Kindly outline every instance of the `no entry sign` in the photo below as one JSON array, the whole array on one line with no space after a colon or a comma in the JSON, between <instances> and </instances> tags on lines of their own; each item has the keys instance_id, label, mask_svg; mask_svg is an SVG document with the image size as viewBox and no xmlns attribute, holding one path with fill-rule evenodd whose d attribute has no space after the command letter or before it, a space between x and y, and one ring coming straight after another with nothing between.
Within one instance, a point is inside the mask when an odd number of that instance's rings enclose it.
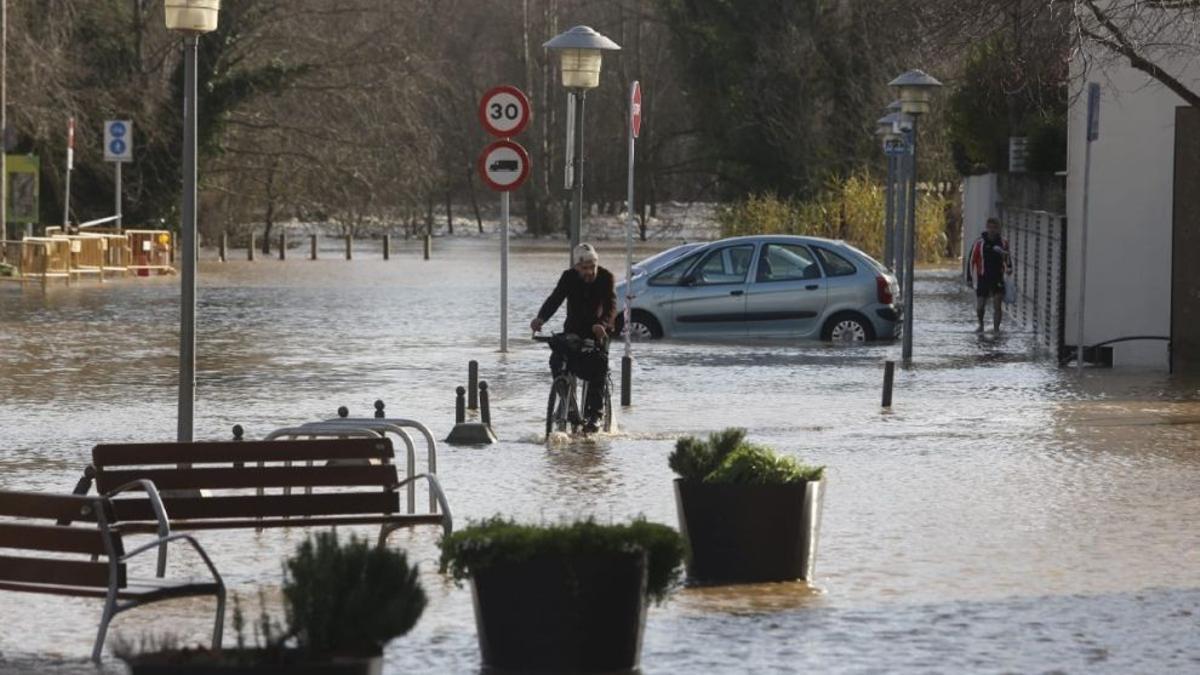
<instances>
[{"instance_id":1,"label":"no entry sign","mask_svg":"<svg viewBox=\"0 0 1200 675\"><path fill-rule=\"evenodd\" d=\"M486 147L480 155L478 161L478 169L481 176L491 189L502 192L515 191L527 178L530 171L530 161L528 153L520 144L507 140L499 140Z\"/></svg>"},{"instance_id":2,"label":"no entry sign","mask_svg":"<svg viewBox=\"0 0 1200 675\"><path fill-rule=\"evenodd\" d=\"M632 135L635 139L639 137L642 118L641 107L642 109L642 97L639 81L633 81L630 102L630 127Z\"/></svg>"},{"instance_id":3,"label":"no entry sign","mask_svg":"<svg viewBox=\"0 0 1200 675\"><path fill-rule=\"evenodd\" d=\"M530 103L522 91L510 85L501 85L488 90L481 99L478 114L482 125L489 134L502 138L508 138L518 135L530 122Z\"/></svg>"}]
</instances>

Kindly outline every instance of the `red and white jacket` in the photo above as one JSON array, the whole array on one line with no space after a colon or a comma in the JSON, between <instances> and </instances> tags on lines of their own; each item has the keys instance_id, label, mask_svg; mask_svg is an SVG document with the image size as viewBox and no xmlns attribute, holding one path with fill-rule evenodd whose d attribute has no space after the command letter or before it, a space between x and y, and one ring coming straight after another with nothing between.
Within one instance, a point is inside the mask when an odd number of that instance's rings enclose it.
<instances>
[{"instance_id":1,"label":"red and white jacket","mask_svg":"<svg viewBox=\"0 0 1200 675\"><path fill-rule=\"evenodd\" d=\"M984 237L980 236L973 244L969 254L968 281L980 279L984 274L984 267L983 246L985 242ZM1009 251L1009 243L1007 239L1001 238L1000 244L1004 252L1004 270L1007 274L1012 272L1012 263Z\"/></svg>"}]
</instances>

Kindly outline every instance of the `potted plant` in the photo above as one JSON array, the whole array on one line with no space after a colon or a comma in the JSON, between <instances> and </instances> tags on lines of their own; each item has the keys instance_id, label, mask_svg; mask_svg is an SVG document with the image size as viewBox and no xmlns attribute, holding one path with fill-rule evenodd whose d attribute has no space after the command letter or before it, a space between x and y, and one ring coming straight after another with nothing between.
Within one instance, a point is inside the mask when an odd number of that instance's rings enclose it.
<instances>
[{"instance_id":1,"label":"potted plant","mask_svg":"<svg viewBox=\"0 0 1200 675\"><path fill-rule=\"evenodd\" d=\"M237 636L237 648L219 650L178 648L178 641L169 637L145 639L137 650L122 642L114 651L127 662L134 675L168 673L288 673L332 675L379 674L382 669L382 648L387 641L407 633L415 624L428 602L419 582L417 566L410 566L404 553L370 545L366 540L351 536L348 542L340 543L336 530L317 534L301 544L293 557L286 561L283 593L287 626L285 630L262 608L253 628L254 646L246 645L245 623L238 598L234 598L233 626Z\"/></svg>"},{"instance_id":2,"label":"potted plant","mask_svg":"<svg viewBox=\"0 0 1200 675\"><path fill-rule=\"evenodd\" d=\"M498 670L561 672L600 672L635 669L639 661L648 599L660 603L680 578L684 543L672 528L638 519L629 524L601 525L591 520L552 526L523 525L495 517L458 531L442 540L441 569L456 580L471 579L478 635L484 666Z\"/></svg>"},{"instance_id":3,"label":"potted plant","mask_svg":"<svg viewBox=\"0 0 1200 675\"><path fill-rule=\"evenodd\" d=\"M758 582L813 579L821 514L824 467L805 466L766 447L746 442L746 430L733 428L709 435L707 441L688 436L679 440L668 462L677 475L675 489L680 528L688 547L688 580L700 583Z\"/></svg>"}]
</instances>

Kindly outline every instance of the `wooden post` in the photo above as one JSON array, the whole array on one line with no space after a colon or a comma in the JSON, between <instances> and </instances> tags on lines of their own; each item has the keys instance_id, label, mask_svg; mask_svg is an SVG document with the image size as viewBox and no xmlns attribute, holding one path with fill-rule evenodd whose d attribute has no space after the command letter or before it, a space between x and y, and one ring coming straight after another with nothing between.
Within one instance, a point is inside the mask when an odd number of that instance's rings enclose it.
<instances>
[{"instance_id":1,"label":"wooden post","mask_svg":"<svg viewBox=\"0 0 1200 675\"><path fill-rule=\"evenodd\" d=\"M352 235L348 234L345 237L345 256L348 261L352 259Z\"/></svg>"},{"instance_id":2,"label":"wooden post","mask_svg":"<svg viewBox=\"0 0 1200 675\"><path fill-rule=\"evenodd\" d=\"M471 410L478 410L478 363L474 360L470 360L468 366L468 408Z\"/></svg>"},{"instance_id":3,"label":"wooden post","mask_svg":"<svg viewBox=\"0 0 1200 675\"><path fill-rule=\"evenodd\" d=\"M256 238L256 234L252 231L249 236L249 242L247 252L248 260L253 262L255 258Z\"/></svg>"},{"instance_id":4,"label":"wooden post","mask_svg":"<svg viewBox=\"0 0 1200 675\"><path fill-rule=\"evenodd\" d=\"M429 260L431 255L432 241L431 235L427 234L424 237L424 260Z\"/></svg>"},{"instance_id":5,"label":"wooden post","mask_svg":"<svg viewBox=\"0 0 1200 675\"><path fill-rule=\"evenodd\" d=\"M895 366L895 362L890 360L885 362L885 368L882 399L882 407L889 408L892 406L892 397Z\"/></svg>"},{"instance_id":6,"label":"wooden post","mask_svg":"<svg viewBox=\"0 0 1200 675\"><path fill-rule=\"evenodd\" d=\"M226 262L227 258L228 236L227 232L223 231L221 234L219 246L219 262Z\"/></svg>"},{"instance_id":7,"label":"wooden post","mask_svg":"<svg viewBox=\"0 0 1200 675\"><path fill-rule=\"evenodd\" d=\"M390 234L385 234L383 238L383 260L390 260Z\"/></svg>"},{"instance_id":8,"label":"wooden post","mask_svg":"<svg viewBox=\"0 0 1200 675\"><path fill-rule=\"evenodd\" d=\"M310 249L311 247L310 258L312 260L318 260L318 242L317 235L313 234L314 235L310 235Z\"/></svg>"},{"instance_id":9,"label":"wooden post","mask_svg":"<svg viewBox=\"0 0 1200 675\"><path fill-rule=\"evenodd\" d=\"M281 261L286 259L286 232L280 232L279 237L279 258Z\"/></svg>"}]
</instances>

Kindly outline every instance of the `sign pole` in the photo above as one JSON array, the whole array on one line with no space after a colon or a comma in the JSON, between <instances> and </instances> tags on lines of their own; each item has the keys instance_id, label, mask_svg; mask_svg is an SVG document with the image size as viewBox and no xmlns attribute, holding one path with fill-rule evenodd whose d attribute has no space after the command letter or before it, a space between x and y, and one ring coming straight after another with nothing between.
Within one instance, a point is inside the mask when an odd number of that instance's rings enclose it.
<instances>
[{"instance_id":1,"label":"sign pole","mask_svg":"<svg viewBox=\"0 0 1200 675\"><path fill-rule=\"evenodd\" d=\"M913 114L910 149L911 152L907 207L908 207L905 250L908 254L904 261L904 302L902 358L906 365L911 364L913 349L914 301L913 294L915 258L917 254L916 237L917 220L918 178L918 125L919 115Z\"/></svg>"},{"instance_id":2,"label":"sign pole","mask_svg":"<svg viewBox=\"0 0 1200 675\"><path fill-rule=\"evenodd\" d=\"M116 234L121 234L123 226L122 217L122 211L123 207L122 200L122 163L118 161L114 163L115 179L115 217Z\"/></svg>"},{"instance_id":3,"label":"sign pole","mask_svg":"<svg viewBox=\"0 0 1200 675\"><path fill-rule=\"evenodd\" d=\"M182 245L180 360L177 424L177 442L189 442L193 440L194 399L196 386L195 367L196 261L196 220L197 172L196 146L197 142L197 35L191 34L184 39L185 65L184 112L184 145L181 241Z\"/></svg>"},{"instance_id":4,"label":"sign pole","mask_svg":"<svg viewBox=\"0 0 1200 675\"><path fill-rule=\"evenodd\" d=\"M1085 338L1084 327L1086 288L1087 237L1089 213L1089 197L1092 144L1099 136L1099 118L1100 84L1092 82L1088 86L1087 133L1085 147L1085 161L1082 199L1080 261L1080 285L1076 350L1076 370L1081 374L1085 355Z\"/></svg>"},{"instance_id":5,"label":"sign pole","mask_svg":"<svg viewBox=\"0 0 1200 675\"><path fill-rule=\"evenodd\" d=\"M501 193L501 280L500 303L500 353L508 353L508 278L509 256L510 206L510 192L505 191Z\"/></svg>"},{"instance_id":6,"label":"sign pole","mask_svg":"<svg viewBox=\"0 0 1200 675\"><path fill-rule=\"evenodd\" d=\"M631 306L633 297L632 284L633 233L635 208L634 191L636 139L640 131L641 113L641 95L639 82L635 80L631 85L630 102L628 144L627 214L626 231L626 285L623 311L624 355L622 359L621 386L621 406L631 406L632 353Z\"/></svg>"}]
</instances>

